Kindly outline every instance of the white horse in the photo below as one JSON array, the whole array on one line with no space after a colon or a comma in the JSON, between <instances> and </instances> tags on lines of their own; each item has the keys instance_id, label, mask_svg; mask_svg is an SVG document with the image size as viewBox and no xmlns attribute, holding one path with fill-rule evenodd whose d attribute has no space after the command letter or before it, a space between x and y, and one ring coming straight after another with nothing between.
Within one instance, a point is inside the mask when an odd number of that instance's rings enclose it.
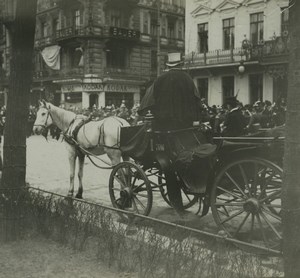
<instances>
[{"instance_id":1,"label":"white horse","mask_svg":"<svg viewBox=\"0 0 300 278\"><path fill-rule=\"evenodd\" d=\"M119 142L120 128L123 127L129 126L128 122L121 118L117 117L109 117L99 121L89 121L80 127L78 131L76 140L80 148L87 150L93 154L100 155L106 153L111 161L111 165L113 166L121 162L121 152L119 148ZM77 128L78 129L80 123L88 119L88 117L81 115L77 115L73 112L62 109L44 101L42 101L37 112L36 119L33 128L33 132L39 136L44 130L46 128L53 124L57 126L66 136L72 136L73 131ZM82 198L83 188L82 179L85 154L75 145L69 143L65 140L67 148L70 167L70 185L68 193L68 196L72 197L74 192L74 182L76 159L78 157L79 166L78 171L79 187L75 198Z\"/></svg>"}]
</instances>

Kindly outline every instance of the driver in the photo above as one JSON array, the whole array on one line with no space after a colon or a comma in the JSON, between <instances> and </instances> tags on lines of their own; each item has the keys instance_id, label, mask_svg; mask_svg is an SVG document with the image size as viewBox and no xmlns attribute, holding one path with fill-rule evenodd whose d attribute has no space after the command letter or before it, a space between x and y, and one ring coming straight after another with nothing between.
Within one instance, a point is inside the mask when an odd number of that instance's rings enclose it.
<instances>
[{"instance_id":1,"label":"driver","mask_svg":"<svg viewBox=\"0 0 300 278\"><path fill-rule=\"evenodd\" d=\"M193 80L187 73L180 68L183 63L180 53L170 53L168 56L168 62L166 63L168 70L156 79L149 89L147 91L142 101L138 113L144 116L150 109L154 117L154 130L172 130L192 127L194 121L199 121L201 108L201 99ZM177 176L171 166L164 170L166 179L168 196L171 204L181 218L184 212L180 185Z\"/></svg>"}]
</instances>

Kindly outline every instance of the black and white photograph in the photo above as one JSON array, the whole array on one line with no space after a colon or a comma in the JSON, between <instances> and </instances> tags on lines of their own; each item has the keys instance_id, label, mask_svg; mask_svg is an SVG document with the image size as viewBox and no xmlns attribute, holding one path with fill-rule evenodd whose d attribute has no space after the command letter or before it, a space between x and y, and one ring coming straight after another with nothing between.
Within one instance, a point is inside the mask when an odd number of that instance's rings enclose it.
<instances>
[{"instance_id":1,"label":"black and white photograph","mask_svg":"<svg viewBox=\"0 0 300 278\"><path fill-rule=\"evenodd\" d=\"M0 278L241 278L300 277L300 1L294 0L0 0Z\"/></svg>"}]
</instances>

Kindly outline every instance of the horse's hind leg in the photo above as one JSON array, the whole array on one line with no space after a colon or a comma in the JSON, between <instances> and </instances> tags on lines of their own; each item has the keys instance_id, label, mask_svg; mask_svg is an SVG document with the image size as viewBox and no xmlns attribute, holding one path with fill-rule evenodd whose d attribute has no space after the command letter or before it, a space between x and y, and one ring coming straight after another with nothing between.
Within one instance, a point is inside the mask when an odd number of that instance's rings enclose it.
<instances>
[{"instance_id":1,"label":"horse's hind leg","mask_svg":"<svg viewBox=\"0 0 300 278\"><path fill-rule=\"evenodd\" d=\"M84 154L80 153L78 153L78 163L79 161L78 176L79 184L78 191L75 197L75 198L82 199L83 197L82 198L83 190L83 186L82 181L83 175L84 161L85 157Z\"/></svg>"},{"instance_id":2,"label":"horse's hind leg","mask_svg":"<svg viewBox=\"0 0 300 278\"><path fill-rule=\"evenodd\" d=\"M117 149L114 149L106 148L104 149L107 154L107 155L111 161L111 165L114 166L121 162L121 151Z\"/></svg>"}]
</instances>

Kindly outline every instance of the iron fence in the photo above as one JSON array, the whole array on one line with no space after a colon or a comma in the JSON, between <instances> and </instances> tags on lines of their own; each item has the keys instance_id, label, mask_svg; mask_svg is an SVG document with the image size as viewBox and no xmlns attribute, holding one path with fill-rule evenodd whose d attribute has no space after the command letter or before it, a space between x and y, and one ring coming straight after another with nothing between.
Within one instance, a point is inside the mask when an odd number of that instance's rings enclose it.
<instances>
[{"instance_id":1,"label":"iron fence","mask_svg":"<svg viewBox=\"0 0 300 278\"><path fill-rule=\"evenodd\" d=\"M125 213L120 210L85 201L80 201L57 194L29 187L20 189L0 189L0 239L6 241L24 237L32 233L37 233L80 251L86 252L109 265L121 271L131 271L138 272L140 277L264 277L278 277L282 275L282 271L264 267L262 257L249 254L231 245L232 241L228 240L221 235L213 236L206 232L201 232L174 224L148 217ZM273 264L278 266L280 258L272 256Z\"/></svg>"}]
</instances>

